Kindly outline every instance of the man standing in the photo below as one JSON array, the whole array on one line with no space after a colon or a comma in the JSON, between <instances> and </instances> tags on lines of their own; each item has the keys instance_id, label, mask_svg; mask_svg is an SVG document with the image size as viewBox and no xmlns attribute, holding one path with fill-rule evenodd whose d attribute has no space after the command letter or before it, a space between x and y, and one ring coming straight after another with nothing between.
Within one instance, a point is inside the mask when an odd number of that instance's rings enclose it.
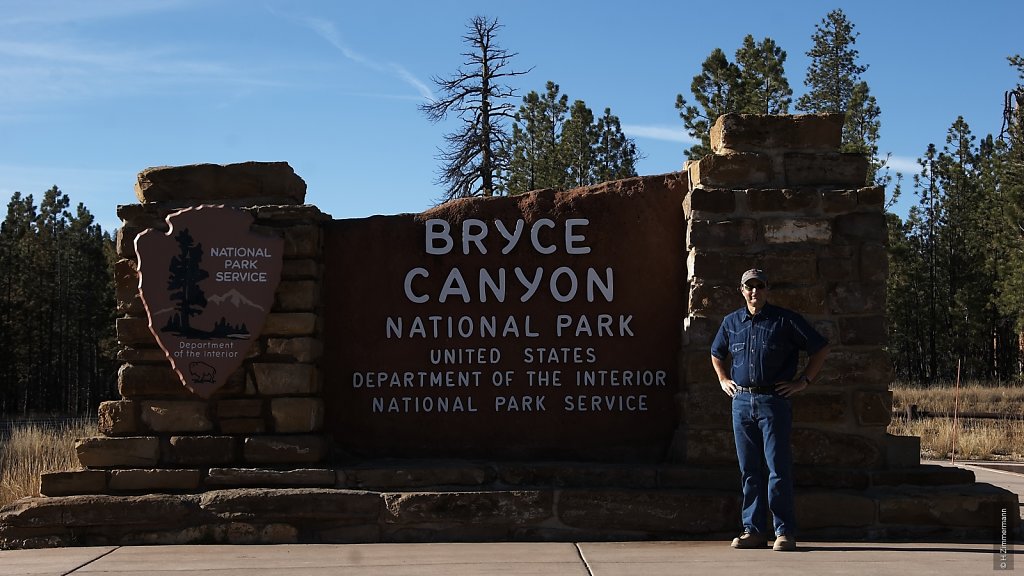
<instances>
[{"instance_id":1,"label":"man standing","mask_svg":"<svg viewBox=\"0 0 1024 576\"><path fill-rule=\"evenodd\" d=\"M747 305L725 316L711 347L712 363L723 391L732 398L732 417L736 448L742 480L742 515L743 533L732 541L733 548L764 548L768 541L766 512L770 511L774 519L775 550L794 550L796 529L791 446L792 415L791 396L805 389L820 371L829 350L828 342L799 313L768 303L768 281L764 270L752 269L742 274L740 290ZM796 376L800 349L810 355L804 373ZM767 485L767 504L762 494ZM731 365L725 361L731 355Z\"/></svg>"}]
</instances>

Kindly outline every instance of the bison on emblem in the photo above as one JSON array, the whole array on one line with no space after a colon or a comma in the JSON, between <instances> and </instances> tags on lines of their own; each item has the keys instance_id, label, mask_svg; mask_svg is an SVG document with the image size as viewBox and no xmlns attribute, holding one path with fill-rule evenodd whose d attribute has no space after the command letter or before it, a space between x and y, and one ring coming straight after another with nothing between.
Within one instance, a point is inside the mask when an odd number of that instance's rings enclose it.
<instances>
[{"instance_id":1,"label":"bison on emblem","mask_svg":"<svg viewBox=\"0 0 1024 576\"><path fill-rule=\"evenodd\" d=\"M212 383L216 381L216 369L212 366L203 362L193 362L189 364L189 369L192 381L194 384L205 383Z\"/></svg>"}]
</instances>

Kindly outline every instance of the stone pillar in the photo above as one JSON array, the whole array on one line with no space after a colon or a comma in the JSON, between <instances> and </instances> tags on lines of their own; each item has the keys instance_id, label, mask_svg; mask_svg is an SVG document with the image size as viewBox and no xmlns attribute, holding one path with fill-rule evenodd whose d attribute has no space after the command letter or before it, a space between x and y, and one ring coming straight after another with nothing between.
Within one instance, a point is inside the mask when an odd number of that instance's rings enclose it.
<instances>
[{"instance_id":1,"label":"stone pillar","mask_svg":"<svg viewBox=\"0 0 1024 576\"><path fill-rule=\"evenodd\" d=\"M118 206L123 225L117 232L115 272L120 369L117 382L122 399L103 403L99 409L99 436L81 440L76 447L80 461L89 470L42 477L42 492L47 495L175 490L188 491L244 485L311 485L334 486L334 470L311 470L328 459L328 442L322 432L324 410L319 365L322 350L321 331L322 221L330 218L314 206L303 205L306 185L287 163L252 163L153 168L140 172L135 190L140 203ZM254 217L254 227L284 237L282 278L261 336L254 342L244 362L224 387L205 400L183 386L151 334L139 292L134 237L147 228L167 231L166 216L181 208L205 204L225 205L245 210Z\"/></svg>"},{"instance_id":2,"label":"stone pillar","mask_svg":"<svg viewBox=\"0 0 1024 576\"><path fill-rule=\"evenodd\" d=\"M839 153L843 119L841 115L763 116L729 114L718 119L711 131L712 154L687 166L691 184L683 204L686 221L689 294L688 315L684 322L683 383L680 402L683 415L684 459L693 465L735 462L729 403L711 366L709 347L723 316L742 305L738 279L746 268L764 268L771 283L770 302L802 312L832 344L832 351L820 376L805 392L794 398L794 448L797 467L817 466L876 469L919 464L918 439L889 437L885 431L890 419L892 366L884 346L886 337L885 302L887 263L883 188L865 185L868 162L864 155Z\"/></svg>"}]
</instances>

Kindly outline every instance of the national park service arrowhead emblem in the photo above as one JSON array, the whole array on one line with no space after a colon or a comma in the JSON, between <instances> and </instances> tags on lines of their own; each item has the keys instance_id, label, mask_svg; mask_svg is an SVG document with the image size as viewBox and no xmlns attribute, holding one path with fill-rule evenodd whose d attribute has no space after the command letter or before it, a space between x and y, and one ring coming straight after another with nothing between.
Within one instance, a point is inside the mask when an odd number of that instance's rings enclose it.
<instances>
[{"instance_id":1,"label":"national park service arrowhead emblem","mask_svg":"<svg viewBox=\"0 0 1024 576\"><path fill-rule=\"evenodd\" d=\"M202 398L208 398L222 386L247 356L252 341L258 337L273 303L282 268L283 238L251 231L253 216L241 210L219 206L202 206L178 211L168 216L169 231L165 233L150 228L134 238L139 270L139 288L147 313L150 329L184 385Z\"/></svg>"}]
</instances>

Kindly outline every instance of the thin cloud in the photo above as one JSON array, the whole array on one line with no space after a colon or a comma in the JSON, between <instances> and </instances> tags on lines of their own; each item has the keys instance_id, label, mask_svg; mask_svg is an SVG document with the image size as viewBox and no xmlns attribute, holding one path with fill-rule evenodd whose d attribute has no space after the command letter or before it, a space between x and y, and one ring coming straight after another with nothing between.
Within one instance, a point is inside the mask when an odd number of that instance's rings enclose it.
<instances>
[{"instance_id":1,"label":"thin cloud","mask_svg":"<svg viewBox=\"0 0 1024 576\"><path fill-rule=\"evenodd\" d=\"M345 92L341 92L340 94L348 96L373 99L388 100L397 100L421 102L422 97L408 94L393 94L369 92L347 91Z\"/></svg>"},{"instance_id":2,"label":"thin cloud","mask_svg":"<svg viewBox=\"0 0 1024 576\"><path fill-rule=\"evenodd\" d=\"M375 71L389 74L396 77L416 90L422 98L432 101L434 97L430 88L407 69L398 63L390 62L380 62L355 51L346 44L334 23L323 18L286 16L306 26L341 52L345 58L355 63Z\"/></svg>"},{"instance_id":3,"label":"thin cloud","mask_svg":"<svg viewBox=\"0 0 1024 576\"><path fill-rule=\"evenodd\" d=\"M912 158L892 155L888 159L885 164L891 171L903 173L906 176L920 172L921 168L917 163L917 158Z\"/></svg>"},{"instance_id":4,"label":"thin cloud","mask_svg":"<svg viewBox=\"0 0 1024 576\"><path fill-rule=\"evenodd\" d=\"M127 17L147 13L160 12L182 8L195 4L195 0L105 0L101 2L83 2L79 0L34 0L30 2L13 2L5 5L0 17L0 26L11 25L40 25L51 26L65 24L77 24L91 20L104 20Z\"/></svg>"},{"instance_id":5,"label":"thin cloud","mask_svg":"<svg viewBox=\"0 0 1024 576\"><path fill-rule=\"evenodd\" d=\"M67 40L58 42L0 40L0 104L104 96L113 93L123 94L127 90L139 92L153 87L202 85L269 86L280 85L280 81L263 79L238 72L238 68L221 62L192 58L175 49L155 48L125 50L122 46L89 44Z\"/></svg>"},{"instance_id":6,"label":"thin cloud","mask_svg":"<svg viewBox=\"0 0 1024 576\"><path fill-rule=\"evenodd\" d=\"M13 104L122 95L127 92L142 93L158 88L204 85L235 86L281 86L281 80L268 80L240 70L239 66L195 56L193 47L144 45L125 46L112 36L104 42L78 35L83 23L124 19L142 15L181 10L196 4L198 0L106 0L102 2L83 2L76 0L36 0L30 3L16 3L0 12L0 107L8 108Z\"/></svg>"},{"instance_id":7,"label":"thin cloud","mask_svg":"<svg viewBox=\"0 0 1024 576\"><path fill-rule=\"evenodd\" d=\"M120 46L98 47L71 43L0 41L0 55L10 57L19 62L45 66L49 65L64 66L73 69L91 68L97 70L124 73L137 73L191 77L197 76L220 77L230 73L231 67L222 64L201 60L192 60L175 57L175 51L154 49L126 51Z\"/></svg>"},{"instance_id":8,"label":"thin cloud","mask_svg":"<svg viewBox=\"0 0 1024 576\"><path fill-rule=\"evenodd\" d=\"M698 141L687 135L681 127L677 128L655 125L639 125L623 124L622 129L625 134L630 137L682 143L687 144L697 144Z\"/></svg>"}]
</instances>

